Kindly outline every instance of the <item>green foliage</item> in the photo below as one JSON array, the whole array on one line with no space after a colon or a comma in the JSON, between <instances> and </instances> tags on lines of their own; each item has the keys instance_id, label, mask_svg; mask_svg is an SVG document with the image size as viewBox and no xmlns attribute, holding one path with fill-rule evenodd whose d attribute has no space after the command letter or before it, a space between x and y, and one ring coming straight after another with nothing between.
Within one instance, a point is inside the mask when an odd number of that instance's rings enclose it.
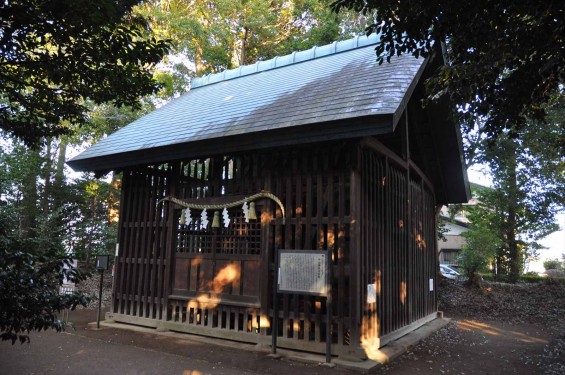
<instances>
[{"instance_id":1,"label":"green foliage","mask_svg":"<svg viewBox=\"0 0 565 375\"><path fill-rule=\"evenodd\" d=\"M17 232L17 217L4 206L0 206L0 339L5 340L11 340L13 344L18 340L22 343L29 340L28 334L32 331L39 331L49 329L60 331L66 329L66 323L58 318L63 309L74 309L78 304L86 306L89 301L89 297L76 293L65 295L59 295L59 286L63 284L64 277L73 282L78 282L85 279L87 275L76 268L72 268L71 260L57 244L52 241L49 236L38 236L34 238L24 238Z\"/></svg>"},{"instance_id":2,"label":"green foliage","mask_svg":"<svg viewBox=\"0 0 565 375\"><path fill-rule=\"evenodd\" d=\"M181 0L173 0L164 2L145 2L135 9L136 13L148 19L154 32L158 37L171 40L172 54L164 60L166 68L158 72L158 79L165 84L166 94L179 93L185 90L191 77L225 70L286 54L296 50L302 50L328 43L362 33L366 23L366 18L353 13L337 15L330 10L328 0L265 1L261 0L221 0L215 1L199 0L188 2Z\"/></svg>"},{"instance_id":3,"label":"green foliage","mask_svg":"<svg viewBox=\"0 0 565 375\"><path fill-rule=\"evenodd\" d=\"M0 125L3 130L22 139L28 144L38 145L42 137L60 135L68 132L65 122L83 124L87 119L84 101L89 99L97 103L112 102L119 106L124 105L139 106L139 97L155 92L156 84L152 77L152 69L162 58L167 51L167 43L146 35L147 25L141 17L134 17L131 12L133 6L139 2L134 0L58 0L54 1L21 0L0 2L0 102Z\"/></svg>"},{"instance_id":4,"label":"green foliage","mask_svg":"<svg viewBox=\"0 0 565 375\"><path fill-rule=\"evenodd\" d=\"M549 259L543 262L544 269L547 270L552 270L550 269L559 270L564 269L564 265L556 258L552 259Z\"/></svg>"},{"instance_id":5,"label":"green foliage","mask_svg":"<svg viewBox=\"0 0 565 375\"><path fill-rule=\"evenodd\" d=\"M56 171L62 169L64 160L55 153L48 151L56 142L40 149L31 149L20 143L4 139L0 151L0 327L2 339L16 341L29 341L28 333L35 330L54 329L58 331L65 329L65 323L58 318L62 310L85 304L90 300L81 294L59 296L59 288L65 276L72 282L83 280L87 275L71 267L71 250L74 260L78 257L85 260L97 253L107 253L107 249L115 245L116 222L113 218L117 209L116 187L111 183L88 176L74 180L67 180ZM64 143L59 141L58 146L64 152Z\"/></svg>"},{"instance_id":6,"label":"green foliage","mask_svg":"<svg viewBox=\"0 0 565 375\"><path fill-rule=\"evenodd\" d=\"M117 238L117 213L119 208L116 202L112 203L112 195L117 195L116 188L111 183L101 179L97 179L85 173L81 178L77 179L69 186L65 214L66 229L64 233L64 241L77 259L87 261L97 254L106 254L109 250L114 248Z\"/></svg>"},{"instance_id":7,"label":"green foliage","mask_svg":"<svg viewBox=\"0 0 565 375\"><path fill-rule=\"evenodd\" d=\"M521 275L520 280L521 281L528 283L539 283L547 281L547 278L542 276L530 274L523 274L525 275Z\"/></svg>"},{"instance_id":8,"label":"green foliage","mask_svg":"<svg viewBox=\"0 0 565 375\"><path fill-rule=\"evenodd\" d=\"M487 137L483 122L476 123L474 132L466 134L466 148L471 163L481 163L488 166L493 182L492 189L476 189L475 193L483 208L489 212L487 220L504 241L504 246L498 249L496 260L497 276L508 275L512 280L517 281L523 264L528 258L535 257L542 248L538 240L559 229L554 216L565 208L565 156L562 151L565 140L565 99L563 95L552 96L552 100L547 107L547 123L544 124L531 120L528 126L521 129L517 128L503 132L495 139Z\"/></svg>"},{"instance_id":9,"label":"green foliage","mask_svg":"<svg viewBox=\"0 0 565 375\"><path fill-rule=\"evenodd\" d=\"M445 236L446 233L450 231L449 230L446 225L445 221L438 217L437 220L438 221L437 226L437 239L442 241L446 243L447 239Z\"/></svg>"},{"instance_id":10,"label":"green foliage","mask_svg":"<svg viewBox=\"0 0 565 375\"><path fill-rule=\"evenodd\" d=\"M528 273L520 276L520 281L526 283L538 283L561 284L565 285L565 277L550 278L546 276L541 276L536 273ZM503 282L508 281L504 278L500 279L495 279L495 275L488 273L484 273L480 275L482 276L483 280L488 281L501 281Z\"/></svg>"},{"instance_id":11,"label":"green foliage","mask_svg":"<svg viewBox=\"0 0 565 375\"><path fill-rule=\"evenodd\" d=\"M470 230L462 234L466 241L462 248L459 256L458 263L465 271L466 276L468 276L469 280L474 280L476 274L480 271L484 270L494 257L497 250L501 245L501 240L488 224L483 221L477 220L471 223Z\"/></svg>"},{"instance_id":12,"label":"green foliage","mask_svg":"<svg viewBox=\"0 0 565 375\"><path fill-rule=\"evenodd\" d=\"M454 2L449 0L428 1L374 0L335 0L332 6L337 12L344 8L374 16L374 21L367 29L367 33L376 32L381 34L381 41L376 48L377 57L382 61L396 55L409 54L416 56L427 56L439 49L444 41L447 45L445 52L449 63L439 69L428 83L429 97L434 99L447 94L453 103L467 109L465 114L485 121L485 129L490 135L499 134L510 127L522 128L528 118L543 119L546 112L545 106L565 79L565 54L562 47L565 43L563 30L565 26L565 2L550 2L544 3L508 1L481 1L463 0Z\"/></svg>"}]
</instances>

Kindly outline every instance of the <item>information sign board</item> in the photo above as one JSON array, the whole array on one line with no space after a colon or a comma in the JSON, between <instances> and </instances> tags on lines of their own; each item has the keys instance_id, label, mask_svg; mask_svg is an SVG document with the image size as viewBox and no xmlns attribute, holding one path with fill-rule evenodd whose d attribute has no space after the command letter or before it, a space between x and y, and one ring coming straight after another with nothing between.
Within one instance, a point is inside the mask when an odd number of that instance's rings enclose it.
<instances>
[{"instance_id":1,"label":"information sign board","mask_svg":"<svg viewBox=\"0 0 565 375\"><path fill-rule=\"evenodd\" d=\"M279 250L278 288L278 292L285 293L294 293L323 296L327 296L328 290L328 274L327 269L328 265L327 252L318 250Z\"/></svg>"}]
</instances>

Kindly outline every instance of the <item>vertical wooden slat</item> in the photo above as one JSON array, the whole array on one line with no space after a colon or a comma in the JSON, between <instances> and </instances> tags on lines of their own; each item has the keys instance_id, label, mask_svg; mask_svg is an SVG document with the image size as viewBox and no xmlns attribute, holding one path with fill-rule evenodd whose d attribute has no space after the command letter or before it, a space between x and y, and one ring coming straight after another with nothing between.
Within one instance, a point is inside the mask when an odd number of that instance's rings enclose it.
<instances>
[{"instance_id":1,"label":"vertical wooden slat","mask_svg":"<svg viewBox=\"0 0 565 375\"><path fill-rule=\"evenodd\" d=\"M269 315L269 308L270 292L272 289L272 279L270 271L271 258L274 262L274 254L275 248L271 240L273 223L274 213L271 209L272 202L268 202L264 205L261 220L262 224L261 237L261 263L262 263L260 280L262 286L260 294L261 314L267 318ZM270 191L271 187L271 177L268 175L264 177L264 186L266 190ZM267 327L263 325L260 329L260 333L263 335L267 335Z\"/></svg>"},{"instance_id":2,"label":"vertical wooden slat","mask_svg":"<svg viewBox=\"0 0 565 375\"><path fill-rule=\"evenodd\" d=\"M118 241L118 252L115 263L115 277L113 285L113 312L115 313L122 312L123 300L123 281L125 277L124 249L124 248L128 241L127 237L128 233L127 222L128 224L128 213L130 205L129 200L129 193L131 189L129 172L124 172L122 176L122 182L120 206Z\"/></svg>"},{"instance_id":3,"label":"vertical wooden slat","mask_svg":"<svg viewBox=\"0 0 565 375\"><path fill-rule=\"evenodd\" d=\"M142 187L143 191L142 200L142 215L140 215L140 221L142 221L140 229L140 237L139 250L136 256L137 280L136 286L137 286L135 309L136 311L134 314L141 317L143 310L143 282L146 256L148 244L147 239L149 215L149 209L151 197L150 194L150 179L151 177L149 173L145 173Z\"/></svg>"},{"instance_id":4,"label":"vertical wooden slat","mask_svg":"<svg viewBox=\"0 0 565 375\"><path fill-rule=\"evenodd\" d=\"M111 311L115 313L117 312L117 308L118 302L116 295L117 285L119 281L119 277L118 270L121 270L119 259L119 255L118 250L123 237L123 225L124 219L121 211L118 217L118 224L116 244L116 251L114 259L114 272L112 280L112 289L111 293L112 299ZM121 210L125 203L125 191L123 183L123 174L121 184L119 206Z\"/></svg>"},{"instance_id":5,"label":"vertical wooden slat","mask_svg":"<svg viewBox=\"0 0 565 375\"><path fill-rule=\"evenodd\" d=\"M351 233L350 248L350 313L351 341L353 345L358 345L360 341L360 334L359 330L360 326L360 290L361 286L359 281L360 273L359 263L361 252L360 245L361 232L360 221L360 203L361 190L359 173L356 169L359 163L359 156L356 152L355 156L356 160L355 166L351 172L350 183L351 185L350 198Z\"/></svg>"},{"instance_id":6,"label":"vertical wooden slat","mask_svg":"<svg viewBox=\"0 0 565 375\"><path fill-rule=\"evenodd\" d=\"M150 193L148 221L149 229L148 227L146 242L146 252L143 261L145 265L145 271L143 275L143 291L141 295L144 303L143 313L143 317L148 318L149 316L149 311L151 304L149 297L150 293L149 289L152 265L150 264L151 259L153 244L155 240L156 221L155 218L155 207L157 199L157 177L154 172L150 177Z\"/></svg>"},{"instance_id":7,"label":"vertical wooden slat","mask_svg":"<svg viewBox=\"0 0 565 375\"><path fill-rule=\"evenodd\" d=\"M346 300L345 291L345 229L345 179L344 172L340 171L339 177L338 202L338 273L337 306L338 330L338 342L343 345L345 345L345 331L344 322L345 318L344 309L345 305L350 302Z\"/></svg>"},{"instance_id":8,"label":"vertical wooden slat","mask_svg":"<svg viewBox=\"0 0 565 375\"><path fill-rule=\"evenodd\" d=\"M158 300L160 304L159 308L161 320L164 314L166 316L168 297L168 293L170 292L171 274L170 268L174 266L172 256L174 250L175 228L175 213L172 204L166 204L165 211L167 226L165 248L161 251L159 271L158 274ZM179 173L178 169L176 168L178 164L169 164L168 167L169 175L168 186L168 195L175 196L176 190L176 184L178 180L178 176L175 174ZM204 173L204 166L202 169L202 173Z\"/></svg>"},{"instance_id":9,"label":"vertical wooden slat","mask_svg":"<svg viewBox=\"0 0 565 375\"><path fill-rule=\"evenodd\" d=\"M133 314L133 307L135 295L133 291L132 281L135 281L136 269L135 259L138 250L139 236L139 213L142 200L142 196L139 185L142 177L139 173L135 173L135 185L132 203L133 207L130 225L131 235L131 242L128 251L126 260L127 264L127 276L125 290L126 299L125 304L125 314Z\"/></svg>"}]
</instances>

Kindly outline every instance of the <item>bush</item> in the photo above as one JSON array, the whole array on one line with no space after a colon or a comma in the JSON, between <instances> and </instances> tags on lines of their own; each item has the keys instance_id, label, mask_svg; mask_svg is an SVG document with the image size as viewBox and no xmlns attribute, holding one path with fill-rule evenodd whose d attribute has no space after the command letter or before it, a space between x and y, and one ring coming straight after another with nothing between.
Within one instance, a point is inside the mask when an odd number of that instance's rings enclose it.
<instances>
[{"instance_id":1,"label":"bush","mask_svg":"<svg viewBox=\"0 0 565 375\"><path fill-rule=\"evenodd\" d=\"M550 269L545 272L545 273L549 279L558 279L565 278L565 271L564 271L557 269Z\"/></svg>"},{"instance_id":2,"label":"bush","mask_svg":"<svg viewBox=\"0 0 565 375\"><path fill-rule=\"evenodd\" d=\"M521 282L522 281L528 283L539 283L544 282L548 279L546 277L540 276L536 274L525 274L520 277Z\"/></svg>"},{"instance_id":3,"label":"bush","mask_svg":"<svg viewBox=\"0 0 565 375\"><path fill-rule=\"evenodd\" d=\"M561 270L563 269L563 265L559 260L555 258L556 259L549 259L543 262L543 265L546 271L551 270Z\"/></svg>"},{"instance_id":4,"label":"bush","mask_svg":"<svg viewBox=\"0 0 565 375\"><path fill-rule=\"evenodd\" d=\"M72 267L72 259L61 251L55 242L45 238L26 238L19 236L19 232L13 229L8 217L0 210L0 340L5 340L29 342L29 332L51 329L61 331L65 329L66 323L59 318L60 312L66 309L74 309L78 305L86 306L90 298L80 293L74 293L70 295L60 295L59 290L65 277L72 282L78 282L83 280L89 275Z\"/></svg>"}]
</instances>

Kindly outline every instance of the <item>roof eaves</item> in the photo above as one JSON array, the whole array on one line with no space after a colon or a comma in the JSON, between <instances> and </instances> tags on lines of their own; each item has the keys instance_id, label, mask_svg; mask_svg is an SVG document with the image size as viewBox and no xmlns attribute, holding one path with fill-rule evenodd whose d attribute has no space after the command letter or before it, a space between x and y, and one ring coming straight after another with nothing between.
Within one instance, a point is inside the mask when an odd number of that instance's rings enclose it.
<instances>
[{"instance_id":1,"label":"roof eaves","mask_svg":"<svg viewBox=\"0 0 565 375\"><path fill-rule=\"evenodd\" d=\"M226 153L311 143L321 141L329 141L389 133L392 131L391 125L392 115L373 115L349 119L348 126L341 126L342 122L338 120L324 123L316 123L267 131L235 135L219 138L203 139L192 143L190 147L186 147L186 143L182 142L156 147L149 154L146 149L141 149L125 152L88 158L74 158L66 163L75 171L105 171L145 164L155 164L194 157L210 156L213 150L218 150L218 142L222 142L222 152Z\"/></svg>"},{"instance_id":2,"label":"roof eaves","mask_svg":"<svg viewBox=\"0 0 565 375\"><path fill-rule=\"evenodd\" d=\"M421 65L418 70L414 78L410 84L403 97L401 101L393 115L393 129L396 129L396 127L401 118L403 113L407 106L414 91L419 83L422 76L431 58L432 57L428 56Z\"/></svg>"}]
</instances>

